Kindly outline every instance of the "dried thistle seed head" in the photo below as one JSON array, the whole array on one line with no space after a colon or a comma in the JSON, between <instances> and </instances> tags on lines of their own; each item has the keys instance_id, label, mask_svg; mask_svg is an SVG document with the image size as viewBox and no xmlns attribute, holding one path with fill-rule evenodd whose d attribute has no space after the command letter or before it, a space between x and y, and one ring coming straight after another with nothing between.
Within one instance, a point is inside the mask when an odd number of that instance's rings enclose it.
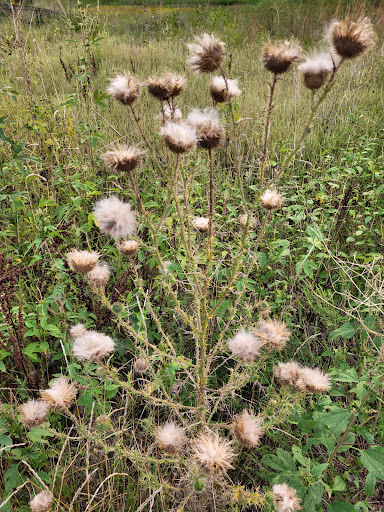
<instances>
[{"instance_id":1,"label":"dried thistle seed head","mask_svg":"<svg viewBox=\"0 0 384 512\"><path fill-rule=\"evenodd\" d=\"M244 227L246 226L248 219L248 214L241 214L238 218L240 224ZM249 228L254 229L257 225L257 219L253 217L251 217L249 223Z\"/></svg>"},{"instance_id":2,"label":"dried thistle seed head","mask_svg":"<svg viewBox=\"0 0 384 512\"><path fill-rule=\"evenodd\" d=\"M181 92L185 89L186 85L186 77L172 73L167 73L159 77L151 78L147 79L147 87L150 94L161 101L165 101L170 99L171 97L175 97L181 94Z\"/></svg>"},{"instance_id":3,"label":"dried thistle seed head","mask_svg":"<svg viewBox=\"0 0 384 512\"><path fill-rule=\"evenodd\" d=\"M195 129L189 125L183 122L176 123L174 122L168 122L160 128L160 133L169 149L173 152L177 154L185 153L192 149L196 145L197 141L197 137Z\"/></svg>"},{"instance_id":4,"label":"dried thistle seed head","mask_svg":"<svg viewBox=\"0 0 384 512\"><path fill-rule=\"evenodd\" d=\"M140 165L142 156L146 153L135 146L125 147L122 146L106 152L101 157L106 165L108 167L119 172L128 172L135 169Z\"/></svg>"},{"instance_id":5,"label":"dried thistle seed head","mask_svg":"<svg viewBox=\"0 0 384 512\"><path fill-rule=\"evenodd\" d=\"M125 256L130 257L135 256L138 252L140 248L140 244L138 241L134 240L125 240L116 244L119 251Z\"/></svg>"},{"instance_id":6,"label":"dried thistle seed head","mask_svg":"<svg viewBox=\"0 0 384 512\"><path fill-rule=\"evenodd\" d=\"M201 468L208 473L219 475L225 474L228 470L232 468L231 462L235 458L235 454L232 448L232 443L223 438L221 438L216 434L210 433L208 434L203 434L194 442L192 450L195 459Z\"/></svg>"},{"instance_id":7,"label":"dried thistle seed head","mask_svg":"<svg viewBox=\"0 0 384 512\"><path fill-rule=\"evenodd\" d=\"M19 409L21 422L26 428L31 428L35 426L39 425L44 422L48 414L49 410L47 406L43 401L31 399L21 405Z\"/></svg>"},{"instance_id":8,"label":"dried thistle seed head","mask_svg":"<svg viewBox=\"0 0 384 512\"><path fill-rule=\"evenodd\" d=\"M315 393L318 392L324 392L330 390L331 384L328 375L324 373L319 369L315 368L315 369L305 367L300 369L297 380L294 385L301 391L305 392L306 391Z\"/></svg>"},{"instance_id":9,"label":"dried thistle seed head","mask_svg":"<svg viewBox=\"0 0 384 512\"><path fill-rule=\"evenodd\" d=\"M335 21L330 24L327 31L327 36L333 50L343 59L352 59L361 55L376 45L377 40L377 36L369 19L367 18L359 18L357 22L353 22L348 18L342 21Z\"/></svg>"},{"instance_id":10,"label":"dried thistle seed head","mask_svg":"<svg viewBox=\"0 0 384 512\"><path fill-rule=\"evenodd\" d=\"M273 44L269 42L263 45L263 63L265 68L269 71L277 75L288 71L292 63L297 62L301 57L302 51L300 46L295 42L289 41Z\"/></svg>"},{"instance_id":11,"label":"dried thistle seed head","mask_svg":"<svg viewBox=\"0 0 384 512\"><path fill-rule=\"evenodd\" d=\"M97 252L91 252L83 250L72 249L66 256L68 262L71 268L76 272L85 274L93 269L96 265L101 255Z\"/></svg>"},{"instance_id":12,"label":"dried thistle seed head","mask_svg":"<svg viewBox=\"0 0 384 512\"><path fill-rule=\"evenodd\" d=\"M281 207L284 202L284 197L275 190L273 190L267 189L260 197L260 201L263 207L268 210L277 209L275 208Z\"/></svg>"},{"instance_id":13,"label":"dried thistle seed head","mask_svg":"<svg viewBox=\"0 0 384 512\"><path fill-rule=\"evenodd\" d=\"M225 139L225 133L223 128L220 123L218 114L216 110L207 108L203 112L196 109L192 110L187 117L188 122L196 131L198 141L197 145L203 149L211 150L223 144Z\"/></svg>"},{"instance_id":14,"label":"dried thistle seed head","mask_svg":"<svg viewBox=\"0 0 384 512\"><path fill-rule=\"evenodd\" d=\"M138 358L135 362L134 367L134 372L138 374L143 374L147 372L149 368L149 365L146 360L142 358Z\"/></svg>"},{"instance_id":15,"label":"dried thistle seed head","mask_svg":"<svg viewBox=\"0 0 384 512\"><path fill-rule=\"evenodd\" d=\"M181 452L186 442L185 430L173 422L169 422L161 427L157 427L155 431L155 437L156 443L160 449L168 453L176 453Z\"/></svg>"},{"instance_id":16,"label":"dried thistle seed head","mask_svg":"<svg viewBox=\"0 0 384 512\"><path fill-rule=\"evenodd\" d=\"M90 284L97 289L104 290L108 282L111 273L109 267L105 262L101 264L97 264L95 268L91 271L86 274L87 279Z\"/></svg>"},{"instance_id":17,"label":"dried thistle seed head","mask_svg":"<svg viewBox=\"0 0 384 512\"><path fill-rule=\"evenodd\" d=\"M207 232L209 229L209 222L210 224L209 218L203 217L195 217L192 221L193 224L196 229L200 232Z\"/></svg>"},{"instance_id":18,"label":"dried thistle seed head","mask_svg":"<svg viewBox=\"0 0 384 512\"><path fill-rule=\"evenodd\" d=\"M119 200L116 196L110 196L110 197L102 199L96 202L93 211L97 221L101 233L107 233L115 239L131 235L135 231L137 226L136 213L131 210L130 204Z\"/></svg>"},{"instance_id":19,"label":"dried thistle seed head","mask_svg":"<svg viewBox=\"0 0 384 512\"><path fill-rule=\"evenodd\" d=\"M187 45L192 55L188 61L192 71L199 73L211 72L221 67L223 63L225 54L225 43L216 38L213 34L211 35L205 33L201 36L195 38L195 42Z\"/></svg>"},{"instance_id":20,"label":"dried thistle seed head","mask_svg":"<svg viewBox=\"0 0 384 512\"><path fill-rule=\"evenodd\" d=\"M300 502L301 500L297 498L296 491L285 483L277 485L273 485L273 494L276 508L277 512L294 512L300 509Z\"/></svg>"},{"instance_id":21,"label":"dried thistle seed head","mask_svg":"<svg viewBox=\"0 0 384 512\"><path fill-rule=\"evenodd\" d=\"M315 53L311 56L306 58L305 62L304 62L298 66L298 70L302 73L303 77L304 85L311 90L317 90L324 84L327 78L334 68L334 64L331 55L326 53Z\"/></svg>"},{"instance_id":22,"label":"dried thistle seed head","mask_svg":"<svg viewBox=\"0 0 384 512\"><path fill-rule=\"evenodd\" d=\"M239 416L238 414L234 427L234 432L236 437L241 444L250 446L255 447L259 445L261 439L265 432L262 419L257 417L253 414L249 414L245 409Z\"/></svg>"},{"instance_id":23,"label":"dried thistle seed head","mask_svg":"<svg viewBox=\"0 0 384 512\"><path fill-rule=\"evenodd\" d=\"M71 407L75 400L77 392L75 384L71 382L67 379L63 377L53 381L47 390L41 391L42 400L46 403L49 408L54 410L63 411Z\"/></svg>"},{"instance_id":24,"label":"dried thistle seed head","mask_svg":"<svg viewBox=\"0 0 384 512\"><path fill-rule=\"evenodd\" d=\"M129 106L133 104L135 100L139 97L140 91L140 87L139 83L133 76L128 73L122 75L117 75L116 78L112 79L108 88L107 89L107 93L111 95L115 99L122 104Z\"/></svg>"},{"instance_id":25,"label":"dried thistle seed head","mask_svg":"<svg viewBox=\"0 0 384 512\"><path fill-rule=\"evenodd\" d=\"M293 361L286 363L279 363L277 367L274 368L274 372L279 381L283 384L294 386L298 378L301 370L301 366L297 363Z\"/></svg>"},{"instance_id":26,"label":"dried thistle seed head","mask_svg":"<svg viewBox=\"0 0 384 512\"><path fill-rule=\"evenodd\" d=\"M88 332L83 324L78 324L76 325L71 327L70 329L70 333L73 338L77 338L83 336Z\"/></svg>"},{"instance_id":27,"label":"dried thistle seed head","mask_svg":"<svg viewBox=\"0 0 384 512\"><path fill-rule=\"evenodd\" d=\"M289 339L290 332L285 323L277 320L261 320L258 324L257 328L254 330L254 334L260 339L264 346L272 350L282 350L285 346Z\"/></svg>"},{"instance_id":28,"label":"dried thistle seed head","mask_svg":"<svg viewBox=\"0 0 384 512\"><path fill-rule=\"evenodd\" d=\"M262 346L261 341L251 333L246 331L243 329L236 334L228 343L228 347L233 356L243 362L250 362L254 361L256 357L260 354L260 350Z\"/></svg>"},{"instance_id":29,"label":"dried thistle seed head","mask_svg":"<svg viewBox=\"0 0 384 512\"><path fill-rule=\"evenodd\" d=\"M94 361L96 362L110 354L115 349L115 344L111 337L95 331L87 331L86 334L75 339L73 346L73 354L77 359Z\"/></svg>"},{"instance_id":30,"label":"dried thistle seed head","mask_svg":"<svg viewBox=\"0 0 384 512\"><path fill-rule=\"evenodd\" d=\"M213 76L210 81L210 93L213 100L219 103L227 101L231 101L235 97L239 96L242 93L238 87L238 79L226 79L222 76Z\"/></svg>"},{"instance_id":31,"label":"dried thistle seed head","mask_svg":"<svg viewBox=\"0 0 384 512\"><path fill-rule=\"evenodd\" d=\"M36 495L29 503L30 508L32 512L47 512L52 509L53 497L52 493L46 491L42 491Z\"/></svg>"},{"instance_id":32,"label":"dried thistle seed head","mask_svg":"<svg viewBox=\"0 0 384 512\"><path fill-rule=\"evenodd\" d=\"M164 124L169 121L173 121L174 122L178 121L182 119L182 113L180 109L176 107L172 107L168 105L164 105L162 109L162 113L155 117Z\"/></svg>"}]
</instances>

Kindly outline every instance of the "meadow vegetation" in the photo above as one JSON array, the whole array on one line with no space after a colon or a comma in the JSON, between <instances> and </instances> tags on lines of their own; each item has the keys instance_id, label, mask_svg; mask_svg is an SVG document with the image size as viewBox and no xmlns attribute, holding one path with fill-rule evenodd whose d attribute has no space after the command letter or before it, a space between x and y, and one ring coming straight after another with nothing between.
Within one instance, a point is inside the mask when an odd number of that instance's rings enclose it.
<instances>
[{"instance_id":1,"label":"meadow vegetation","mask_svg":"<svg viewBox=\"0 0 384 512\"><path fill-rule=\"evenodd\" d=\"M383 80L382 2L303 2L283 1L201 6L188 1L134 6L45 2L38 5L56 11L38 20L16 5L0 13L0 199L1 203L0 308L0 511L69 511L223 511L340 512L384 509L383 322L384 285L383 276L384 225ZM330 49L324 33L327 22L348 17L361 23L361 51L341 59L337 52L308 63L305 55ZM335 38L337 24L327 31Z\"/></svg>"}]
</instances>

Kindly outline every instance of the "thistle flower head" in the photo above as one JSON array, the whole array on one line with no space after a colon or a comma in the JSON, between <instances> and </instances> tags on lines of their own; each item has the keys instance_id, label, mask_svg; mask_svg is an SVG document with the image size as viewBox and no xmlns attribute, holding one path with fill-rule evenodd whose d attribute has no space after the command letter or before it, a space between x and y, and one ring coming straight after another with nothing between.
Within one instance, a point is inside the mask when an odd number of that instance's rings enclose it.
<instances>
[{"instance_id":1,"label":"thistle flower head","mask_svg":"<svg viewBox=\"0 0 384 512\"><path fill-rule=\"evenodd\" d=\"M138 374L143 374L147 372L149 368L149 365L146 360L142 358L138 358L135 362L134 367L134 372Z\"/></svg>"},{"instance_id":2,"label":"thistle flower head","mask_svg":"<svg viewBox=\"0 0 384 512\"><path fill-rule=\"evenodd\" d=\"M169 149L173 152L178 154L185 153L192 149L196 145L197 141L197 137L195 129L189 125L183 122L176 123L174 122L168 122L161 127L160 133Z\"/></svg>"},{"instance_id":3,"label":"thistle flower head","mask_svg":"<svg viewBox=\"0 0 384 512\"><path fill-rule=\"evenodd\" d=\"M277 320L261 320L258 324L257 328L255 329L254 333L262 342L266 346L272 350L279 350L283 349L286 344L289 340L290 332L285 323Z\"/></svg>"},{"instance_id":4,"label":"thistle flower head","mask_svg":"<svg viewBox=\"0 0 384 512\"><path fill-rule=\"evenodd\" d=\"M251 333L246 331L243 329L236 334L228 343L228 347L233 356L237 358L243 362L249 362L254 361L256 357L260 354L260 349L262 345L261 341Z\"/></svg>"},{"instance_id":5,"label":"thistle flower head","mask_svg":"<svg viewBox=\"0 0 384 512\"><path fill-rule=\"evenodd\" d=\"M352 59L361 55L373 47L374 47L377 41L377 36L369 19L367 18L359 18L356 23L348 19L341 21L335 21L330 24L327 31L327 37L333 50L343 59Z\"/></svg>"},{"instance_id":6,"label":"thistle flower head","mask_svg":"<svg viewBox=\"0 0 384 512\"><path fill-rule=\"evenodd\" d=\"M211 150L223 144L225 133L223 128L220 123L218 114L216 110L207 108L203 112L196 109L192 110L187 117L188 122L196 131L198 142L198 146L204 149Z\"/></svg>"},{"instance_id":7,"label":"thistle flower head","mask_svg":"<svg viewBox=\"0 0 384 512\"><path fill-rule=\"evenodd\" d=\"M262 419L257 417L252 414L248 413L245 409L237 418L234 426L234 430L236 437L241 444L250 446L255 447L259 445L261 438L264 434L265 430L263 426L263 422Z\"/></svg>"},{"instance_id":8,"label":"thistle flower head","mask_svg":"<svg viewBox=\"0 0 384 512\"><path fill-rule=\"evenodd\" d=\"M274 369L275 374L281 383L289 385L294 386L299 376L301 370L301 366L297 363L293 361L286 363L280 363Z\"/></svg>"},{"instance_id":9,"label":"thistle flower head","mask_svg":"<svg viewBox=\"0 0 384 512\"><path fill-rule=\"evenodd\" d=\"M295 387L304 392L306 391L315 393L317 392L319 393L327 391L330 389L331 385L328 375L324 373L319 369L316 368L314 369L304 367L300 369L298 378L295 383Z\"/></svg>"},{"instance_id":10,"label":"thistle flower head","mask_svg":"<svg viewBox=\"0 0 384 512\"><path fill-rule=\"evenodd\" d=\"M131 257L136 255L138 252L140 247L140 243L135 240L125 240L118 243L117 242L117 247L120 252L125 256Z\"/></svg>"},{"instance_id":11,"label":"thistle flower head","mask_svg":"<svg viewBox=\"0 0 384 512\"><path fill-rule=\"evenodd\" d=\"M77 392L75 384L70 382L67 378L62 377L52 382L48 389L41 391L42 400L46 403L49 408L60 411L64 411L66 409L71 407L75 400Z\"/></svg>"},{"instance_id":12,"label":"thistle flower head","mask_svg":"<svg viewBox=\"0 0 384 512\"><path fill-rule=\"evenodd\" d=\"M209 229L209 218L203 217L195 217L192 221L193 224L196 229L200 232L207 232Z\"/></svg>"},{"instance_id":13,"label":"thistle flower head","mask_svg":"<svg viewBox=\"0 0 384 512\"><path fill-rule=\"evenodd\" d=\"M221 438L216 434L211 433L207 434L202 434L195 442L193 446L193 451L194 457L200 467L208 473L222 475L232 468L231 462L235 458L235 454L232 448L232 443L223 438Z\"/></svg>"},{"instance_id":14,"label":"thistle flower head","mask_svg":"<svg viewBox=\"0 0 384 512\"><path fill-rule=\"evenodd\" d=\"M195 38L195 42L187 45L191 53L191 56L188 62L191 68L191 70L197 73L205 73L214 71L222 66L225 54L225 43L216 38L215 36L205 33L201 36Z\"/></svg>"},{"instance_id":15,"label":"thistle flower head","mask_svg":"<svg viewBox=\"0 0 384 512\"><path fill-rule=\"evenodd\" d=\"M29 503L30 508L32 512L47 512L51 509L53 501L53 496L50 492L44 491L42 491L36 495Z\"/></svg>"},{"instance_id":16,"label":"thistle flower head","mask_svg":"<svg viewBox=\"0 0 384 512\"><path fill-rule=\"evenodd\" d=\"M311 90L317 90L324 84L327 78L334 68L334 64L329 53L315 53L309 57L303 63L298 66L298 70L303 74L304 85Z\"/></svg>"},{"instance_id":17,"label":"thistle flower head","mask_svg":"<svg viewBox=\"0 0 384 512\"><path fill-rule=\"evenodd\" d=\"M73 338L77 338L83 336L88 332L83 324L78 324L76 325L71 327L70 329L70 333Z\"/></svg>"},{"instance_id":18,"label":"thistle flower head","mask_svg":"<svg viewBox=\"0 0 384 512\"><path fill-rule=\"evenodd\" d=\"M239 223L244 227L246 226L248 219L248 214L240 214L238 218ZM257 225L257 219L253 217L251 217L249 223L249 228L254 229Z\"/></svg>"},{"instance_id":19,"label":"thistle flower head","mask_svg":"<svg viewBox=\"0 0 384 512\"><path fill-rule=\"evenodd\" d=\"M136 168L140 165L141 159L145 152L134 146L125 147L122 146L106 152L101 157L106 165L108 167L119 172L128 172Z\"/></svg>"},{"instance_id":20,"label":"thistle flower head","mask_svg":"<svg viewBox=\"0 0 384 512\"><path fill-rule=\"evenodd\" d=\"M115 343L108 335L94 331L87 331L85 335L75 338L73 346L73 355L78 359L83 360L98 361L102 358L107 356L115 349Z\"/></svg>"},{"instance_id":21,"label":"thistle flower head","mask_svg":"<svg viewBox=\"0 0 384 512\"><path fill-rule=\"evenodd\" d=\"M151 78L147 79L147 87L150 94L156 98L162 101L170 100L169 98L178 96L185 89L186 83L186 77L172 73L167 73L159 77Z\"/></svg>"},{"instance_id":22,"label":"thistle flower head","mask_svg":"<svg viewBox=\"0 0 384 512\"><path fill-rule=\"evenodd\" d=\"M20 418L22 423L26 428L30 428L39 425L44 422L46 418L49 411L48 407L43 401L31 399L21 405L19 409L20 413Z\"/></svg>"},{"instance_id":23,"label":"thistle flower head","mask_svg":"<svg viewBox=\"0 0 384 512\"><path fill-rule=\"evenodd\" d=\"M300 499L297 498L296 491L288 486L285 482L284 484L274 485L273 488L273 494L276 508L278 512L294 512L300 509Z\"/></svg>"},{"instance_id":24,"label":"thistle flower head","mask_svg":"<svg viewBox=\"0 0 384 512\"><path fill-rule=\"evenodd\" d=\"M220 103L226 101L230 101L241 94L241 91L238 87L238 79L226 79L222 76L213 76L210 81L210 93L213 100Z\"/></svg>"},{"instance_id":25,"label":"thistle flower head","mask_svg":"<svg viewBox=\"0 0 384 512\"><path fill-rule=\"evenodd\" d=\"M96 202L93 211L97 221L101 233L107 233L114 238L119 238L131 235L135 230L137 226L136 214L131 209L130 204L119 200L116 196L110 196L110 197L102 199Z\"/></svg>"},{"instance_id":26,"label":"thistle flower head","mask_svg":"<svg viewBox=\"0 0 384 512\"><path fill-rule=\"evenodd\" d=\"M276 209L282 205L284 201L284 197L275 190L268 189L264 191L264 192L260 197L260 201L263 207L268 210Z\"/></svg>"},{"instance_id":27,"label":"thistle flower head","mask_svg":"<svg viewBox=\"0 0 384 512\"><path fill-rule=\"evenodd\" d=\"M86 274L87 279L92 286L100 290L104 290L108 282L111 273L109 267L106 263L101 264L97 264L94 269Z\"/></svg>"},{"instance_id":28,"label":"thistle flower head","mask_svg":"<svg viewBox=\"0 0 384 512\"><path fill-rule=\"evenodd\" d=\"M133 104L135 100L139 97L140 91L140 86L138 82L134 77L128 73L123 75L117 75L116 78L112 79L108 88L107 89L107 93L111 95L115 99L122 104L129 106Z\"/></svg>"},{"instance_id":29,"label":"thistle flower head","mask_svg":"<svg viewBox=\"0 0 384 512\"><path fill-rule=\"evenodd\" d=\"M292 41L285 41L285 42L273 44L269 42L264 45L263 50L263 63L265 68L269 71L277 75L288 71L292 63L297 62L301 57L301 47L296 43Z\"/></svg>"},{"instance_id":30,"label":"thistle flower head","mask_svg":"<svg viewBox=\"0 0 384 512\"><path fill-rule=\"evenodd\" d=\"M91 252L84 250L73 249L65 255L69 264L72 269L77 272L85 274L93 269L96 265L101 255L97 252Z\"/></svg>"},{"instance_id":31,"label":"thistle flower head","mask_svg":"<svg viewBox=\"0 0 384 512\"><path fill-rule=\"evenodd\" d=\"M158 427L155 432L155 437L156 443L160 449L168 453L176 453L180 452L183 448L186 442L185 430L173 422L169 422L162 426L163 427Z\"/></svg>"},{"instance_id":32,"label":"thistle flower head","mask_svg":"<svg viewBox=\"0 0 384 512\"><path fill-rule=\"evenodd\" d=\"M174 122L178 121L182 119L182 113L180 109L176 107L172 107L168 105L164 105L162 109L162 113L157 116L157 119L163 123L164 124L169 121L173 121Z\"/></svg>"}]
</instances>

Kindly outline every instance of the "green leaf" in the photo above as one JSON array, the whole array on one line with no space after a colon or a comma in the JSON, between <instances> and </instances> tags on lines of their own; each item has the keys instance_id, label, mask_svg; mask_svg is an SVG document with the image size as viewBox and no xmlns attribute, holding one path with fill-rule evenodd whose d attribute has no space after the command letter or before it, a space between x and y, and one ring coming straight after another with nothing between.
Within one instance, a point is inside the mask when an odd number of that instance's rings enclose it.
<instances>
[{"instance_id":1,"label":"green leaf","mask_svg":"<svg viewBox=\"0 0 384 512\"><path fill-rule=\"evenodd\" d=\"M53 433L45 429L38 427L36 427L29 430L28 435L29 439L33 442L44 443L48 443L48 440L44 439L44 437L54 437Z\"/></svg>"},{"instance_id":2,"label":"green leaf","mask_svg":"<svg viewBox=\"0 0 384 512\"><path fill-rule=\"evenodd\" d=\"M376 477L373 473L369 472L366 478L364 488L366 495L368 498L374 495L376 482Z\"/></svg>"},{"instance_id":3,"label":"green leaf","mask_svg":"<svg viewBox=\"0 0 384 512\"><path fill-rule=\"evenodd\" d=\"M316 484L312 485L309 489L304 501L304 508L306 512L316 512L321 502L324 491L324 486L322 482L317 482Z\"/></svg>"},{"instance_id":4,"label":"green leaf","mask_svg":"<svg viewBox=\"0 0 384 512\"><path fill-rule=\"evenodd\" d=\"M329 412L325 412L321 413L315 423L318 425L324 426L329 429L329 433L334 434L339 434L345 431L348 425L351 416L351 412L340 407L336 406L336 407L331 408Z\"/></svg>"},{"instance_id":5,"label":"green leaf","mask_svg":"<svg viewBox=\"0 0 384 512\"><path fill-rule=\"evenodd\" d=\"M332 380L339 382L349 382L351 383L358 382L359 378L355 369L354 368L350 368L346 370L332 370L327 373L332 376Z\"/></svg>"},{"instance_id":6,"label":"green leaf","mask_svg":"<svg viewBox=\"0 0 384 512\"><path fill-rule=\"evenodd\" d=\"M329 334L329 340L333 340L340 336L344 339L349 339L355 335L357 331L356 324L352 321L345 323L342 325L337 329L333 331Z\"/></svg>"},{"instance_id":7,"label":"green leaf","mask_svg":"<svg viewBox=\"0 0 384 512\"><path fill-rule=\"evenodd\" d=\"M354 512L355 510L354 506L351 504L347 502L343 501L336 501L330 504L329 504L327 508L327 512Z\"/></svg>"},{"instance_id":8,"label":"green leaf","mask_svg":"<svg viewBox=\"0 0 384 512\"><path fill-rule=\"evenodd\" d=\"M372 475L381 480L384 480L384 447L376 446L360 452L361 461L363 465Z\"/></svg>"},{"instance_id":9,"label":"green leaf","mask_svg":"<svg viewBox=\"0 0 384 512\"><path fill-rule=\"evenodd\" d=\"M333 491L345 491L347 488L347 486L345 482L341 476L340 475L336 475L332 488Z\"/></svg>"}]
</instances>

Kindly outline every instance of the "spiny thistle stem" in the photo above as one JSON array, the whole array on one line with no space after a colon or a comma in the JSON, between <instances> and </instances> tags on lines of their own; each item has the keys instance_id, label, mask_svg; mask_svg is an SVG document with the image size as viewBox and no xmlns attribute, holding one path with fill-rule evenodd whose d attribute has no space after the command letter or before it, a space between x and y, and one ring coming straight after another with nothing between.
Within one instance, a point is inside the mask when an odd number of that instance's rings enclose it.
<instances>
[{"instance_id":1,"label":"spiny thistle stem","mask_svg":"<svg viewBox=\"0 0 384 512\"><path fill-rule=\"evenodd\" d=\"M268 84L270 89L267 113L265 127L263 153L260 172L260 189L263 189L264 172L266 164L268 157L268 144L270 133L271 118L274 106L273 103L274 94L276 86L278 80L278 76L275 72L273 79L272 84Z\"/></svg>"}]
</instances>

